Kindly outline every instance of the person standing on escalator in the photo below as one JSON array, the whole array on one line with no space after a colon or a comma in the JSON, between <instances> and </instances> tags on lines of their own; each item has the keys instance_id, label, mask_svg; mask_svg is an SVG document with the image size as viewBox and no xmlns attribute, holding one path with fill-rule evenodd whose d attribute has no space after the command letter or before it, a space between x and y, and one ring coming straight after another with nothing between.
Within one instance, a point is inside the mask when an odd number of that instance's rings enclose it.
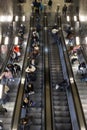
<instances>
[{"instance_id":1,"label":"person standing on escalator","mask_svg":"<svg viewBox=\"0 0 87 130\"><path fill-rule=\"evenodd\" d=\"M62 13L65 17L67 12L67 7L65 3L62 9Z\"/></svg>"},{"instance_id":2,"label":"person standing on escalator","mask_svg":"<svg viewBox=\"0 0 87 130\"><path fill-rule=\"evenodd\" d=\"M33 2L33 4L35 13L38 14L39 14L40 8L40 2L39 2L36 0Z\"/></svg>"},{"instance_id":3,"label":"person standing on escalator","mask_svg":"<svg viewBox=\"0 0 87 130\"><path fill-rule=\"evenodd\" d=\"M58 39L58 34L59 30L57 24L55 24L52 29L52 35L55 43L57 43Z\"/></svg>"},{"instance_id":4,"label":"person standing on escalator","mask_svg":"<svg viewBox=\"0 0 87 130\"><path fill-rule=\"evenodd\" d=\"M48 2L48 6L50 10L52 7L52 0L49 0Z\"/></svg>"}]
</instances>

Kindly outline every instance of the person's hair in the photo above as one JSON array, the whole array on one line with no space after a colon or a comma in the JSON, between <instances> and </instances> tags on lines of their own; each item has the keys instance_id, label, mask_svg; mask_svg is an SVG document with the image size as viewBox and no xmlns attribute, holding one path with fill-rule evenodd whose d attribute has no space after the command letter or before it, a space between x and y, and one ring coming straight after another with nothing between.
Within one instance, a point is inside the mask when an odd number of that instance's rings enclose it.
<instances>
[{"instance_id":1,"label":"person's hair","mask_svg":"<svg viewBox=\"0 0 87 130\"><path fill-rule=\"evenodd\" d=\"M7 68L6 70L5 68L5 72L8 72Z\"/></svg>"}]
</instances>

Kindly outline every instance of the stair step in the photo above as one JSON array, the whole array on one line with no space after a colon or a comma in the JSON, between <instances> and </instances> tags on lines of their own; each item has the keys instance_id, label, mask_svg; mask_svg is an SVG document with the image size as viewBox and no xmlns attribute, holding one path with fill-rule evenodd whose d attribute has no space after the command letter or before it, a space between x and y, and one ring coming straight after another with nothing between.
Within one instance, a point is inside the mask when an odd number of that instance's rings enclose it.
<instances>
[{"instance_id":1,"label":"stair step","mask_svg":"<svg viewBox=\"0 0 87 130\"><path fill-rule=\"evenodd\" d=\"M71 121L69 117L55 117L55 122L58 123L70 123Z\"/></svg>"},{"instance_id":2,"label":"stair step","mask_svg":"<svg viewBox=\"0 0 87 130\"><path fill-rule=\"evenodd\" d=\"M41 130L41 126L39 125L31 125L29 130Z\"/></svg>"},{"instance_id":3,"label":"stair step","mask_svg":"<svg viewBox=\"0 0 87 130\"><path fill-rule=\"evenodd\" d=\"M59 130L72 130L72 128L71 123L59 123L57 124L56 122L56 130L58 129Z\"/></svg>"},{"instance_id":4,"label":"stair step","mask_svg":"<svg viewBox=\"0 0 87 130\"><path fill-rule=\"evenodd\" d=\"M54 114L55 116L59 116L64 117L70 116L70 113L67 111L55 111Z\"/></svg>"},{"instance_id":5,"label":"stair step","mask_svg":"<svg viewBox=\"0 0 87 130\"><path fill-rule=\"evenodd\" d=\"M55 106L53 107L55 111L69 111L69 110L68 106Z\"/></svg>"}]
</instances>

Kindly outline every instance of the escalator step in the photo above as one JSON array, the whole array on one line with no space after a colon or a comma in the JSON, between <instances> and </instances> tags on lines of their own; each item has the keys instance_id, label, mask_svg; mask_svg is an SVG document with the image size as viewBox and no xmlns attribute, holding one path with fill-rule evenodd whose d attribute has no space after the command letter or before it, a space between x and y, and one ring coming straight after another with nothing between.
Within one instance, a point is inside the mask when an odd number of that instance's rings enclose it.
<instances>
[{"instance_id":1,"label":"escalator step","mask_svg":"<svg viewBox=\"0 0 87 130\"><path fill-rule=\"evenodd\" d=\"M41 112L41 108L29 108L30 113L31 112L35 112L40 113Z\"/></svg>"},{"instance_id":2,"label":"escalator step","mask_svg":"<svg viewBox=\"0 0 87 130\"><path fill-rule=\"evenodd\" d=\"M33 118L38 119L36 120L41 119L41 113L30 113L29 111L29 116L33 116Z\"/></svg>"},{"instance_id":3,"label":"escalator step","mask_svg":"<svg viewBox=\"0 0 87 130\"><path fill-rule=\"evenodd\" d=\"M61 101L66 101L67 97L66 96L62 97L57 96L59 97L55 96L52 98L57 101L56 102L59 100L59 101L63 100Z\"/></svg>"},{"instance_id":4,"label":"escalator step","mask_svg":"<svg viewBox=\"0 0 87 130\"><path fill-rule=\"evenodd\" d=\"M59 101L54 101L54 106L59 106L60 104L64 106L67 106L68 104L68 102L66 101L61 101L63 102Z\"/></svg>"},{"instance_id":5,"label":"escalator step","mask_svg":"<svg viewBox=\"0 0 87 130\"><path fill-rule=\"evenodd\" d=\"M66 93L63 91L59 91L55 90L54 92L53 90L53 94L60 96L66 96Z\"/></svg>"},{"instance_id":6,"label":"escalator step","mask_svg":"<svg viewBox=\"0 0 87 130\"><path fill-rule=\"evenodd\" d=\"M54 106L54 110L57 111L69 111L69 110L68 106L62 106L58 105L60 106Z\"/></svg>"},{"instance_id":7,"label":"escalator step","mask_svg":"<svg viewBox=\"0 0 87 130\"><path fill-rule=\"evenodd\" d=\"M5 130L11 130L10 126L8 125L10 124L5 124L5 128L2 129Z\"/></svg>"},{"instance_id":8,"label":"escalator step","mask_svg":"<svg viewBox=\"0 0 87 130\"><path fill-rule=\"evenodd\" d=\"M34 118L32 122L33 122L34 125L41 125L41 119L38 119Z\"/></svg>"},{"instance_id":9,"label":"escalator step","mask_svg":"<svg viewBox=\"0 0 87 130\"><path fill-rule=\"evenodd\" d=\"M70 123L71 121L72 120L68 117L55 117L55 122L58 123Z\"/></svg>"},{"instance_id":10,"label":"escalator step","mask_svg":"<svg viewBox=\"0 0 87 130\"><path fill-rule=\"evenodd\" d=\"M56 130L72 130L72 127L70 123L65 124L67 123L63 124L65 123L59 123L57 124L56 125Z\"/></svg>"},{"instance_id":11,"label":"escalator step","mask_svg":"<svg viewBox=\"0 0 87 130\"><path fill-rule=\"evenodd\" d=\"M41 130L41 126L39 125L31 125L29 130Z\"/></svg>"},{"instance_id":12,"label":"escalator step","mask_svg":"<svg viewBox=\"0 0 87 130\"><path fill-rule=\"evenodd\" d=\"M67 117L71 115L70 114L68 111L56 111L54 112L55 116Z\"/></svg>"}]
</instances>

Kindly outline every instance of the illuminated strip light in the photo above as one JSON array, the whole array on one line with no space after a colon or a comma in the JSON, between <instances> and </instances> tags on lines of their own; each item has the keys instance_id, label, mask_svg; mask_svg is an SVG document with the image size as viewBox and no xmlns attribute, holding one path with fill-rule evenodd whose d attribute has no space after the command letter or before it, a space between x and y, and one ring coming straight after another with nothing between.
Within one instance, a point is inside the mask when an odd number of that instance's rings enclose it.
<instances>
[{"instance_id":1,"label":"illuminated strip light","mask_svg":"<svg viewBox=\"0 0 87 130\"><path fill-rule=\"evenodd\" d=\"M11 17L13 16L8 15L10 16L0 16L0 22L11 22L13 18Z\"/></svg>"},{"instance_id":2,"label":"illuminated strip light","mask_svg":"<svg viewBox=\"0 0 87 130\"><path fill-rule=\"evenodd\" d=\"M22 78L21 83L24 84L25 82L25 78Z\"/></svg>"},{"instance_id":3,"label":"illuminated strip light","mask_svg":"<svg viewBox=\"0 0 87 130\"><path fill-rule=\"evenodd\" d=\"M70 82L73 83L74 83L74 81L73 77L70 77Z\"/></svg>"},{"instance_id":4,"label":"illuminated strip light","mask_svg":"<svg viewBox=\"0 0 87 130\"><path fill-rule=\"evenodd\" d=\"M80 15L79 18L81 22L83 22L87 21L87 16L85 15Z\"/></svg>"},{"instance_id":5,"label":"illuminated strip light","mask_svg":"<svg viewBox=\"0 0 87 130\"><path fill-rule=\"evenodd\" d=\"M67 16L67 20L69 23L70 19L70 16Z\"/></svg>"},{"instance_id":6,"label":"illuminated strip light","mask_svg":"<svg viewBox=\"0 0 87 130\"><path fill-rule=\"evenodd\" d=\"M4 85L0 84L0 99L2 99L3 93L3 86Z\"/></svg>"},{"instance_id":7,"label":"illuminated strip light","mask_svg":"<svg viewBox=\"0 0 87 130\"><path fill-rule=\"evenodd\" d=\"M19 18L18 16L15 16L15 21L17 22Z\"/></svg>"},{"instance_id":8,"label":"illuminated strip light","mask_svg":"<svg viewBox=\"0 0 87 130\"><path fill-rule=\"evenodd\" d=\"M76 45L80 45L80 38L78 37L76 37Z\"/></svg>"},{"instance_id":9,"label":"illuminated strip light","mask_svg":"<svg viewBox=\"0 0 87 130\"><path fill-rule=\"evenodd\" d=\"M0 16L0 22L5 22L6 21L6 17L4 16Z\"/></svg>"},{"instance_id":10,"label":"illuminated strip light","mask_svg":"<svg viewBox=\"0 0 87 130\"><path fill-rule=\"evenodd\" d=\"M25 19L25 16L22 16L22 20L24 23Z\"/></svg>"},{"instance_id":11,"label":"illuminated strip light","mask_svg":"<svg viewBox=\"0 0 87 130\"><path fill-rule=\"evenodd\" d=\"M5 43L3 44L8 45L9 39L8 37L5 37Z\"/></svg>"},{"instance_id":12,"label":"illuminated strip light","mask_svg":"<svg viewBox=\"0 0 87 130\"><path fill-rule=\"evenodd\" d=\"M74 21L77 21L77 16L74 16Z\"/></svg>"},{"instance_id":13,"label":"illuminated strip light","mask_svg":"<svg viewBox=\"0 0 87 130\"><path fill-rule=\"evenodd\" d=\"M87 37L85 37L86 45L87 43Z\"/></svg>"},{"instance_id":14,"label":"illuminated strip light","mask_svg":"<svg viewBox=\"0 0 87 130\"><path fill-rule=\"evenodd\" d=\"M13 17L9 15L8 17L7 15L7 22L12 22L13 18Z\"/></svg>"},{"instance_id":15,"label":"illuminated strip light","mask_svg":"<svg viewBox=\"0 0 87 130\"><path fill-rule=\"evenodd\" d=\"M15 41L14 44L17 45L18 45L18 37L15 37Z\"/></svg>"}]
</instances>

